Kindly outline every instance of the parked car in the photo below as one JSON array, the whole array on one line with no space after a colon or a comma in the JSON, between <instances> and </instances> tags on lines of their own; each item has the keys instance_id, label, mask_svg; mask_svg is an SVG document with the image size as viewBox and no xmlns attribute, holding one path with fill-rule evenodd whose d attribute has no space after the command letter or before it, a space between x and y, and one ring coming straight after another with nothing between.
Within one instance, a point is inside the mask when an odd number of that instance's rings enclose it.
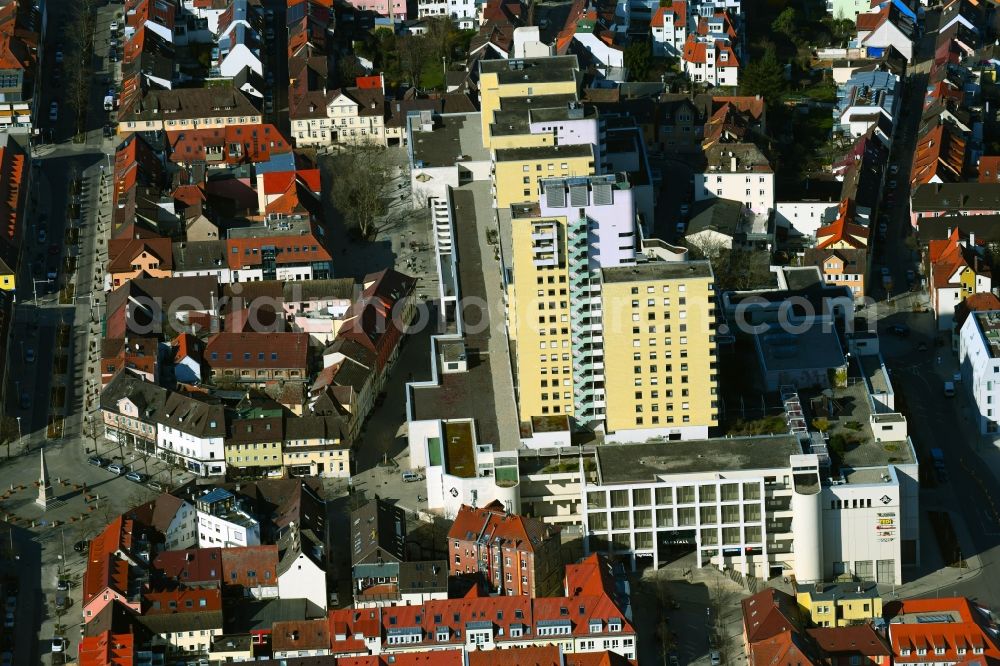
<instances>
[{"instance_id":1,"label":"parked car","mask_svg":"<svg viewBox=\"0 0 1000 666\"><path fill-rule=\"evenodd\" d=\"M890 271L888 267L884 266L883 265L880 269L880 271L882 276L890 276Z\"/></svg>"},{"instance_id":2,"label":"parked car","mask_svg":"<svg viewBox=\"0 0 1000 666\"><path fill-rule=\"evenodd\" d=\"M4 626L6 628L13 628L15 625L15 614L13 610L8 610L5 615Z\"/></svg>"},{"instance_id":3,"label":"parked car","mask_svg":"<svg viewBox=\"0 0 1000 666\"><path fill-rule=\"evenodd\" d=\"M24 357L25 362L29 363L33 363L35 359L35 353L32 347L29 346L25 348Z\"/></svg>"},{"instance_id":4,"label":"parked car","mask_svg":"<svg viewBox=\"0 0 1000 666\"><path fill-rule=\"evenodd\" d=\"M889 181L888 186L890 190L895 190L897 186L898 185L897 180L893 179Z\"/></svg>"},{"instance_id":5,"label":"parked car","mask_svg":"<svg viewBox=\"0 0 1000 666\"><path fill-rule=\"evenodd\" d=\"M103 136L106 138L113 138L115 134L115 129L109 124L105 124L103 130Z\"/></svg>"},{"instance_id":6,"label":"parked car","mask_svg":"<svg viewBox=\"0 0 1000 666\"><path fill-rule=\"evenodd\" d=\"M888 225L884 222L880 222L878 226L878 231L881 237L886 237L888 229Z\"/></svg>"},{"instance_id":7,"label":"parked car","mask_svg":"<svg viewBox=\"0 0 1000 666\"><path fill-rule=\"evenodd\" d=\"M164 489L163 485L156 481L150 481L146 484L149 488L158 492L162 492Z\"/></svg>"},{"instance_id":8,"label":"parked car","mask_svg":"<svg viewBox=\"0 0 1000 666\"><path fill-rule=\"evenodd\" d=\"M67 642L65 638L61 637L54 637L51 641L51 649L52 653L59 653L64 652L67 646Z\"/></svg>"},{"instance_id":9,"label":"parked car","mask_svg":"<svg viewBox=\"0 0 1000 666\"><path fill-rule=\"evenodd\" d=\"M113 464L109 464L106 468L108 471L120 476L126 472L125 466L120 464L114 463Z\"/></svg>"},{"instance_id":10,"label":"parked car","mask_svg":"<svg viewBox=\"0 0 1000 666\"><path fill-rule=\"evenodd\" d=\"M51 122L54 122L58 120L59 106L57 101L53 101L50 106L50 110L49 117Z\"/></svg>"},{"instance_id":11,"label":"parked car","mask_svg":"<svg viewBox=\"0 0 1000 666\"><path fill-rule=\"evenodd\" d=\"M111 463L108 459L96 456L88 457L88 463L100 467L104 467Z\"/></svg>"},{"instance_id":12,"label":"parked car","mask_svg":"<svg viewBox=\"0 0 1000 666\"><path fill-rule=\"evenodd\" d=\"M943 392L945 396L949 398L953 397L956 395L954 382L950 381L945 381L943 384Z\"/></svg>"},{"instance_id":13,"label":"parked car","mask_svg":"<svg viewBox=\"0 0 1000 666\"><path fill-rule=\"evenodd\" d=\"M410 471L403 471L402 474L402 480L405 482L414 482L422 480L422 476L414 472Z\"/></svg>"},{"instance_id":14,"label":"parked car","mask_svg":"<svg viewBox=\"0 0 1000 666\"><path fill-rule=\"evenodd\" d=\"M710 655L711 666L721 666L721 653L718 651L712 651Z\"/></svg>"},{"instance_id":15,"label":"parked car","mask_svg":"<svg viewBox=\"0 0 1000 666\"><path fill-rule=\"evenodd\" d=\"M687 203L681 203L680 208L680 214L683 216L687 216L690 211L690 205Z\"/></svg>"},{"instance_id":16,"label":"parked car","mask_svg":"<svg viewBox=\"0 0 1000 666\"><path fill-rule=\"evenodd\" d=\"M0 666L13 666L13 655L11 651L4 651L0 656Z\"/></svg>"},{"instance_id":17,"label":"parked car","mask_svg":"<svg viewBox=\"0 0 1000 666\"><path fill-rule=\"evenodd\" d=\"M148 478L148 476L139 472L133 471L129 471L125 476L125 478L136 483L141 483L145 482Z\"/></svg>"},{"instance_id":18,"label":"parked car","mask_svg":"<svg viewBox=\"0 0 1000 666\"><path fill-rule=\"evenodd\" d=\"M26 392L22 392L20 399L20 407L22 410L26 410L30 408L31 404L31 400L30 395Z\"/></svg>"},{"instance_id":19,"label":"parked car","mask_svg":"<svg viewBox=\"0 0 1000 666\"><path fill-rule=\"evenodd\" d=\"M79 552L77 553L82 553L86 552L89 548L89 542L85 540L80 540L75 543L73 547L74 551Z\"/></svg>"},{"instance_id":20,"label":"parked car","mask_svg":"<svg viewBox=\"0 0 1000 666\"><path fill-rule=\"evenodd\" d=\"M69 588L69 581L65 579L59 579L57 582L57 591L67 591Z\"/></svg>"},{"instance_id":21,"label":"parked car","mask_svg":"<svg viewBox=\"0 0 1000 666\"><path fill-rule=\"evenodd\" d=\"M889 169L890 174L894 176L898 174L899 170L899 166L898 164L894 164L890 166L890 171Z\"/></svg>"},{"instance_id":22,"label":"parked car","mask_svg":"<svg viewBox=\"0 0 1000 666\"><path fill-rule=\"evenodd\" d=\"M55 63L59 65L63 63L64 58L64 54L61 50L57 50L55 53Z\"/></svg>"},{"instance_id":23,"label":"parked car","mask_svg":"<svg viewBox=\"0 0 1000 666\"><path fill-rule=\"evenodd\" d=\"M38 230L37 237L40 244L46 243L47 234L46 229L42 228Z\"/></svg>"}]
</instances>

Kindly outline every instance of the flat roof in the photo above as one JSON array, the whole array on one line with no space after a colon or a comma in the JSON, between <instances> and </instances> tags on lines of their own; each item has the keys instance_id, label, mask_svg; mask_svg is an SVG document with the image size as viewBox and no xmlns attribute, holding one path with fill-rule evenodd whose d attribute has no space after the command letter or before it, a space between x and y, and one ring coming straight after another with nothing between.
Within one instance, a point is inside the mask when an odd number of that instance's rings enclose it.
<instances>
[{"instance_id":1,"label":"flat roof","mask_svg":"<svg viewBox=\"0 0 1000 666\"><path fill-rule=\"evenodd\" d=\"M573 158L593 156L593 148L591 144L580 144L576 145L548 146L501 149L495 150L497 162L514 161L556 159L563 157Z\"/></svg>"},{"instance_id":2,"label":"flat roof","mask_svg":"<svg viewBox=\"0 0 1000 666\"><path fill-rule=\"evenodd\" d=\"M603 485L632 483L653 482L662 475L709 473L733 470L777 469L789 467L789 456L804 453L799 440L790 434L768 436L723 438L620 445L605 444L596 448L599 478Z\"/></svg>"},{"instance_id":3,"label":"flat roof","mask_svg":"<svg viewBox=\"0 0 1000 666\"><path fill-rule=\"evenodd\" d=\"M610 267L602 269L602 278L604 283L611 283L656 280L673 280L689 278L712 278L713 274L710 262L705 260L695 260L693 261L656 261L627 266Z\"/></svg>"},{"instance_id":4,"label":"flat roof","mask_svg":"<svg viewBox=\"0 0 1000 666\"><path fill-rule=\"evenodd\" d=\"M579 65L575 55L533 58L485 60L480 60L480 74L491 73L496 73L500 84L529 83L539 83L574 80L579 72Z\"/></svg>"},{"instance_id":5,"label":"flat roof","mask_svg":"<svg viewBox=\"0 0 1000 666\"><path fill-rule=\"evenodd\" d=\"M227 233L227 238L231 239L244 238L255 238L263 236L269 237L274 236L300 236L304 233L312 234L312 227L311 220L306 215L296 217L286 217L272 221L266 220L262 223L241 227L230 228Z\"/></svg>"},{"instance_id":6,"label":"flat roof","mask_svg":"<svg viewBox=\"0 0 1000 666\"><path fill-rule=\"evenodd\" d=\"M813 325L807 327L804 331L793 334L782 330L777 326L772 326L755 336L759 357L765 372L788 371L807 369L827 369L844 366L846 362L837 332L831 326Z\"/></svg>"},{"instance_id":7,"label":"flat roof","mask_svg":"<svg viewBox=\"0 0 1000 666\"><path fill-rule=\"evenodd\" d=\"M994 311L978 311L972 313L975 321L984 338L985 343L992 358L1000 357L1000 312Z\"/></svg>"},{"instance_id":8,"label":"flat roof","mask_svg":"<svg viewBox=\"0 0 1000 666\"><path fill-rule=\"evenodd\" d=\"M472 478L476 476L476 469L473 430L472 423L468 421L462 421L452 422L443 422L443 430L445 453L445 467L448 473L454 476L465 478Z\"/></svg>"},{"instance_id":9,"label":"flat roof","mask_svg":"<svg viewBox=\"0 0 1000 666\"><path fill-rule=\"evenodd\" d=\"M891 390L891 386L879 356L875 355L866 355L858 357L862 373L869 385L873 394L888 394Z\"/></svg>"},{"instance_id":10,"label":"flat roof","mask_svg":"<svg viewBox=\"0 0 1000 666\"><path fill-rule=\"evenodd\" d=\"M480 113L435 116L432 130L428 132L419 129L419 122L413 122L411 149L414 161L421 163L426 168L451 166L461 161L488 161L490 157L489 151L483 147L482 142L480 122Z\"/></svg>"},{"instance_id":11,"label":"flat roof","mask_svg":"<svg viewBox=\"0 0 1000 666\"><path fill-rule=\"evenodd\" d=\"M527 110L542 106L550 107L567 104L570 102L577 101L578 97L575 93L561 93L559 94L524 96L505 97L500 100L500 108L505 111L512 110Z\"/></svg>"}]
</instances>

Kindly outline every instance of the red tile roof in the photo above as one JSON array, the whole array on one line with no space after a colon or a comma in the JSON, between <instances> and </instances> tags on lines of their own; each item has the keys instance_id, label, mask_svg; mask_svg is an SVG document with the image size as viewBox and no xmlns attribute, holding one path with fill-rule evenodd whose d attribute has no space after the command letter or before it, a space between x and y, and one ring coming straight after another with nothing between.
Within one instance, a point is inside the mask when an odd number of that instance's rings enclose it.
<instances>
[{"instance_id":1,"label":"red tile roof","mask_svg":"<svg viewBox=\"0 0 1000 666\"><path fill-rule=\"evenodd\" d=\"M151 592L144 594L144 614L150 616L183 613L192 613L216 611L221 611L221 590L217 588L207 589L180 589L171 591Z\"/></svg>"},{"instance_id":2,"label":"red tile roof","mask_svg":"<svg viewBox=\"0 0 1000 666\"><path fill-rule=\"evenodd\" d=\"M172 270L172 243L170 238L146 238L140 239L120 238L109 240L108 245L109 262L107 269L109 273L120 273L133 271L133 261L138 258L145 258L148 254L160 260L159 269L166 271Z\"/></svg>"},{"instance_id":3,"label":"red tile roof","mask_svg":"<svg viewBox=\"0 0 1000 666\"><path fill-rule=\"evenodd\" d=\"M889 14L888 6L876 12L860 13L857 17L856 24L858 32L871 32L878 28L887 18Z\"/></svg>"},{"instance_id":4,"label":"red tile roof","mask_svg":"<svg viewBox=\"0 0 1000 666\"><path fill-rule=\"evenodd\" d=\"M166 580L166 587L172 587L177 584L185 586L208 585L218 586L221 582L223 569L221 552L221 548L193 548L184 550L173 550L161 552L153 561L153 568L159 571Z\"/></svg>"},{"instance_id":5,"label":"red tile roof","mask_svg":"<svg viewBox=\"0 0 1000 666\"><path fill-rule=\"evenodd\" d=\"M253 588L260 585L271 586L277 585L278 549L276 545L262 545L237 548L227 548L222 550L222 559L223 581L225 585L235 585L247 588Z\"/></svg>"},{"instance_id":6,"label":"red tile roof","mask_svg":"<svg viewBox=\"0 0 1000 666\"><path fill-rule=\"evenodd\" d=\"M223 128L210 128L190 130L170 131L166 132L171 162L186 164L205 161L208 154L208 149L213 149L213 154L221 158L209 160L210 163L224 163L228 165L267 162L274 155L292 152L290 143L273 124L257 124L255 125L230 125Z\"/></svg>"},{"instance_id":7,"label":"red tile roof","mask_svg":"<svg viewBox=\"0 0 1000 666\"><path fill-rule=\"evenodd\" d=\"M305 620L274 622L271 637L271 646L273 651L293 652L297 650L318 650L329 649L331 640L329 624L326 618L312 620Z\"/></svg>"},{"instance_id":8,"label":"red tile roof","mask_svg":"<svg viewBox=\"0 0 1000 666\"><path fill-rule=\"evenodd\" d=\"M955 285L951 281L956 272L963 268L967 268L979 275L990 273L989 268L979 255L966 246L969 244L957 225L947 240L931 240L928 245L928 252L932 278L932 285L935 290Z\"/></svg>"},{"instance_id":9,"label":"red tile roof","mask_svg":"<svg viewBox=\"0 0 1000 666\"><path fill-rule=\"evenodd\" d=\"M821 249L843 242L857 249L867 247L869 234L868 228L854 223L854 201L845 198L840 205L837 218L829 224L819 228L816 233L816 248Z\"/></svg>"},{"instance_id":10,"label":"red tile roof","mask_svg":"<svg viewBox=\"0 0 1000 666\"><path fill-rule=\"evenodd\" d=\"M141 529L133 519L118 515L98 536L91 540L88 552L87 566L83 578L83 600L84 606L108 587L124 596L128 593L129 563L123 558L131 556L134 535L132 531Z\"/></svg>"},{"instance_id":11,"label":"red tile roof","mask_svg":"<svg viewBox=\"0 0 1000 666\"><path fill-rule=\"evenodd\" d=\"M98 635L85 637L80 640L78 651L79 666L133 666L134 660L134 636L130 634L113 634L108 630Z\"/></svg>"},{"instance_id":12,"label":"red tile roof","mask_svg":"<svg viewBox=\"0 0 1000 666\"><path fill-rule=\"evenodd\" d=\"M984 617L967 598L941 598L937 599L909 599L900 602L901 609L890 619L889 636L895 664L921 663L930 660L948 663L995 663L1000 660L1000 649L991 633L986 629ZM948 615L948 621L933 621L933 616ZM917 655L918 649L927 649L927 655ZM938 648L943 649L943 655L935 652ZM923 621L917 621L915 616L923 616ZM905 650L910 650L906 657L901 653ZM964 654L959 654L960 649L964 650Z\"/></svg>"},{"instance_id":13,"label":"red tile roof","mask_svg":"<svg viewBox=\"0 0 1000 666\"><path fill-rule=\"evenodd\" d=\"M300 235L276 235L261 225L259 234L254 237L230 238L225 241L227 262L230 269L239 270L247 266L259 266L263 260L259 250L263 246L274 246L276 250L276 264L281 265L331 261L332 257L319 241L314 234Z\"/></svg>"},{"instance_id":14,"label":"red tile roof","mask_svg":"<svg viewBox=\"0 0 1000 666\"><path fill-rule=\"evenodd\" d=\"M918 138L914 156L910 182L912 187L928 183L936 176L943 182L955 182L960 180L964 166L966 143L964 139L943 122L938 121L937 125Z\"/></svg>"},{"instance_id":15,"label":"red tile roof","mask_svg":"<svg viewBox=\"0 0 1000 666\"><path fill-rule=\"evenodd\" d=\"M978 181L983 183L992 182L1000 182L1000 156L994 156L990 155L980 157L978 168Z\"/></svg>"},{"instance_id":16,"label":"red tile roof","mask_svg":"<svg viewBox=\"0 0 1000 666\"><path fill-rule=\"evenodd\" d=\"M375 89L381 91L384 89L383 79L381 74L377 74L370 76L364 76L356 77L355 85L357 88L368 89Z\"/></svg>"},{"instance_id":17,"label":"red tile roof","mask_svg":"<svg viewBox=\"0 0 1000 666\"><path fill-rule=\"evenodd\" d=\"M546 645L544 646L534 646L502 650L476 651L468 653L468 666L564 666L560 648L555 645Z\"/></svg>"},{"instance_id":18,"label":"red tile roof","mask_svg":"<svg viewBox=\"0 0 1000 666\"><path fill-rule=\"evenodd\" d=\"M484 507L480 508L462 505L448 532L448 540L479 542L484 545L505 544L526 552L534 552L536 546L548 539L557 537L559 531L550 528L538 519L507 513L503 505L496 501Z\"/></svg>"},{"instance_id":19,"label":"red tile roof","mask_svg":"<svg viewBox=\"0 0 1000 666\"><path fill-rule=\"evenodd\" d=\"M308 369L308 357L309 334L285 332L277 333L237 333L221 332L213 335L208 339L205 350L205 360L213 368L273 368Z\"/></svg>"},{"instance_id":20,"label":"red tile roof","mask_svg":"<svg viewBox=\"0 0 1000 666\"><path fill-rule=\"evenodd\" d=\"M808 629L807 633L827 655L835 655L845 657L855 656L878 657L885 657L887 663L892 654L888 646L877 632L869 625L856 625L854 626L832 627L828 628L824 627Z\"/></svg>"},{"instance_id":21,"label":"red tile roof","mask_svg":"<svg viewBox=\"0 0 1000 666\"><path fill-rule=\"evenodd\" d=\"M22 210L22 203L23 193L21 187L25 173L26 157L19 144L15 141L9 138L6 147L0 148L0 225L3 225L3 236L7 241L12 242L16 240L18 221L18 217Z\"/></svg>"}]
</instances>

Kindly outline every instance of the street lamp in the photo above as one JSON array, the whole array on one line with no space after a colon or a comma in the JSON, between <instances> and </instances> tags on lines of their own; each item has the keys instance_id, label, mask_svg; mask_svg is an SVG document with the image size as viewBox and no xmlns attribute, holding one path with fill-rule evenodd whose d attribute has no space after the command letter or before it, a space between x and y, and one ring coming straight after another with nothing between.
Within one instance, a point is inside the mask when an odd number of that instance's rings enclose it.
<instances>
[{"instance_id":1,"label":"street lamp","mask_svg":"<svg viewBox=\"0 0 1000 666\"><path fill-rule=\"evenodd\" d=\"M21 421L22 417L17 415L16 420L18 428L18 441L19 445L23 448L22 442L22 438Z\"/></svg>"}]
</instances>

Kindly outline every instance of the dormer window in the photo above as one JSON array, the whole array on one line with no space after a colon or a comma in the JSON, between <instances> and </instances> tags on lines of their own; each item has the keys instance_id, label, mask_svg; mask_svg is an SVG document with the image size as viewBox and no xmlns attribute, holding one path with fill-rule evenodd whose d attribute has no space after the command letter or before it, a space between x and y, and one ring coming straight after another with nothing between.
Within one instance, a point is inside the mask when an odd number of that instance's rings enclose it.
<instances>
[{"instance_id":1,"label":"dormer window","mask_svg":"<svg viewBox=\"0 0 1000 666\"><path fill-rule=\"evenodd\" d=\"M613 618L608 621L608 630L611 632L621 632L622 628L620 619L616 618Z\"/></svg>"},{"instance_id":2,"label":"dormer window","mask_svg":"<svg viewBox=\"0 0 1000 666\"><path fill-rule=\"evenodd\" d=\"M917 651L917 655L920 656L925 656L927 652L926 648L918 648Z\"/></svg>"},{"instance_id":3,"label":"dormer window","mask_svg":"<svg viewBox=\"0 0 1000 666\"><path fill-rule=\"evenodd\" d=\"M935 648L935 654L938 655L944 655L945 653L945 648L940 646Z\"/></svg>"}]
</instances>

